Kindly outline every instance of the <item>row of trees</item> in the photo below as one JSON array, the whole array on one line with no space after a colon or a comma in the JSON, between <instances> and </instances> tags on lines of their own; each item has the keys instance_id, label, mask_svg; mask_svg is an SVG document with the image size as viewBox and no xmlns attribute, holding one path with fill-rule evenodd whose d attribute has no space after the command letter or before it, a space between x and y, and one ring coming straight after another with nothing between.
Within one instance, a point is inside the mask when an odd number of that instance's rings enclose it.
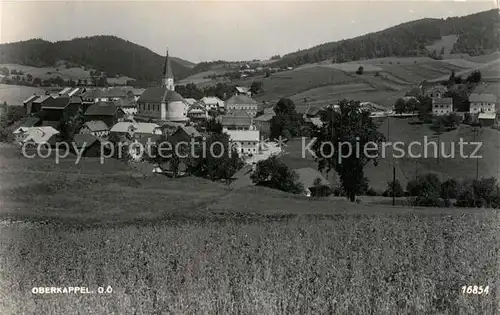
<instances>
[{"instance_id":1,"label":"row of trees","mask_svg":"<svg viewBox=\"0 0 500 315\"><path fill-rule=\"evenodd\" d=\"M388 182L388 188L383 194L392 197L394 192L396 197L409 196L410 205L418 206L447 207L453 205L457 207L489 207L496 208L500 207L500 188L495 177L483 178L478 180L466 179L459 181L452 179L441 181L437 175L432 173L428 173L417 177L417 178L408 182L405 192L398 180L394 182ZM454 204L451 200L455 200Z\"/></svg>"},{"instance_id":2,"label":"row of trees","mask_svg":"<svg viewBox=\"0 0 500 315\"><path fill-rule=\"evenodd\" d=\"M3 77L1 83L4 84L11 84L29 86L50 86L54 85L59 86L67 86L71 87L82 86L90 86L107 87L108 85L107 79L104 77L92 77L89 79L83 79L73 80L71 79L65 80L59 76L53 77L43 80L37 77L33 77L30 73L25 76L17 75L9 77Z\"/></svg>"}]
</instances>

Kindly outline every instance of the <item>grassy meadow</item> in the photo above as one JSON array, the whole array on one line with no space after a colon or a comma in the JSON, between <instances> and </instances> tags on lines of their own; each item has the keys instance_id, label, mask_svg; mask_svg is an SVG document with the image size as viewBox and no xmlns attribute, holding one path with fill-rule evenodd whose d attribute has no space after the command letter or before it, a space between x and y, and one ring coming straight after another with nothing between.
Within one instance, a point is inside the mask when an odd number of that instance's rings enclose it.
<instances>
[{"instance_id":1,"label":"grassy meadow","mask_svg":"<svg viewBox=\"0 0 500 315\"><path fill-rule=\"evenodd\" d=\"M194 314L316 314L320 313L341 314L391 314L414 313L437 314L477 313L494 314L498 309L500 218L497 211L481 209L443 209L396 207L350 203L343 200L312 199L257 187L231 190L226 186L195 178L170 179L160 176L144 176L123 163L112 161L102 165L96 159L86 159L77 165L71 157L56 165L48 159L25 159L11 147L3 145L0 152L0 314L7 314ZM111 294L35 295L31 290L37 286L84 286L95 292L98 286L112 286ZM460 288L465 285L490 285L488 296L463 295Z\"/></svg>"}]
</instances>

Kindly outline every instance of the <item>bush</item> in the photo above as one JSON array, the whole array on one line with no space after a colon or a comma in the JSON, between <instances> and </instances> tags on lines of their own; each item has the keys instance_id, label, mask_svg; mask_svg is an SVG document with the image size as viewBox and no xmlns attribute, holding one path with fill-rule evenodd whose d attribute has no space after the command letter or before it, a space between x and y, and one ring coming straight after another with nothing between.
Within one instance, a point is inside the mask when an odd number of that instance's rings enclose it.
<instances>
[{"instance_id":1,"label":"bush","mask_svg":"<svg viewBox=\"0 0 500 315\"><path fill-rule=\"evenodd\" d=\"M360 75L363 74L364 70L363 66L359 66L358 71L357 69L356 74Z\"/></svg>"},{"instance_id":2,"label":"bush","mask_svg":"<svg viewBox=\"0 0 500 315\"><path fill-rule=\"evenodd\" d=\"M453 179L449 179L441 184L441 186L440 197L446 200L447 199L453 199L457 198L458 194L458 183L457 181Z\"/></svg>"},{"instance_id":3,"label":"bush","mask_svg":"<svg viewBox=\"0 0 500 315\"><path fill-rule=\"evenodd\" d=\"M386 191L384 191L383 195L389 197L393 197L393 194L396 197L401 197L404 195L404 191L399 181L399 180L396 179L393 183L393 181L387 182L388 188ZM393 187L394 189L394 194L393 193ZM394 182L394 186L393 184Z\"/></svg>"},{"instance_id":4,"label":"bush","mask_svg":"<svg viewBox=\"0 0 500 315\"><path fill-rule=\"evenodd\" d=\"M369 196L380 196L381 194L374 189L375 188L370 187L366 192L366 195Z\"/></svg>"}]
</instances>

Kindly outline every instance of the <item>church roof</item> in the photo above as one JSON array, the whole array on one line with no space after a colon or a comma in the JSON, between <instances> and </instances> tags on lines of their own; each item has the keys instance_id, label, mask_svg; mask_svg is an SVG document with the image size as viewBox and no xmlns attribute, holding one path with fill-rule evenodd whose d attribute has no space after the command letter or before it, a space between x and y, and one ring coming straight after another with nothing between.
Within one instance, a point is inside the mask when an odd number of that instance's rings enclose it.
<instances>
[{"instance_id":1,"label":"church roof","mask_svg":"<svg viewBox=\"0 0 500 315\"><path fill-rule=\"evenodd\" d=\"M181 95L174 91L169 90L165 87L150 87L145 90L138 100L138 103L152 103L165 102L184 101L184 99Z\"/></svg>"},{"instance_id":2,"label":"church roof","mask_svg":"<svg viewBox=\"0 0 500 315\"><path fill-rule=\"evenodd\" d=\"M170 60L168 53L168 51L167 51L165 59L165 62L163 72L163 76L169 78L173 78L173 75Z\"/></svg>"}]
</instances>

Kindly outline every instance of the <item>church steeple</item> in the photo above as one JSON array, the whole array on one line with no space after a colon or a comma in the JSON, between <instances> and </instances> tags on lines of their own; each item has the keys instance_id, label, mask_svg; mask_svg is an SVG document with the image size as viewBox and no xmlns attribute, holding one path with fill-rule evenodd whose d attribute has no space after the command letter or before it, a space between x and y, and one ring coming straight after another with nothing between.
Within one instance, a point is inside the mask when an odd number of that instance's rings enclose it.
<instances>
[{"instance_id":1,"label":"church steeple","mask_svg":"<svg viewBox=\"0 0 500 315\"><path fill-rule=\"evenodd\" d=\"M167 48L163 72L162 87L165 87L170 90L175 90L174 81L174 77L172 71L172 69L168 52Z\"/></svg>"}]
</instances>

